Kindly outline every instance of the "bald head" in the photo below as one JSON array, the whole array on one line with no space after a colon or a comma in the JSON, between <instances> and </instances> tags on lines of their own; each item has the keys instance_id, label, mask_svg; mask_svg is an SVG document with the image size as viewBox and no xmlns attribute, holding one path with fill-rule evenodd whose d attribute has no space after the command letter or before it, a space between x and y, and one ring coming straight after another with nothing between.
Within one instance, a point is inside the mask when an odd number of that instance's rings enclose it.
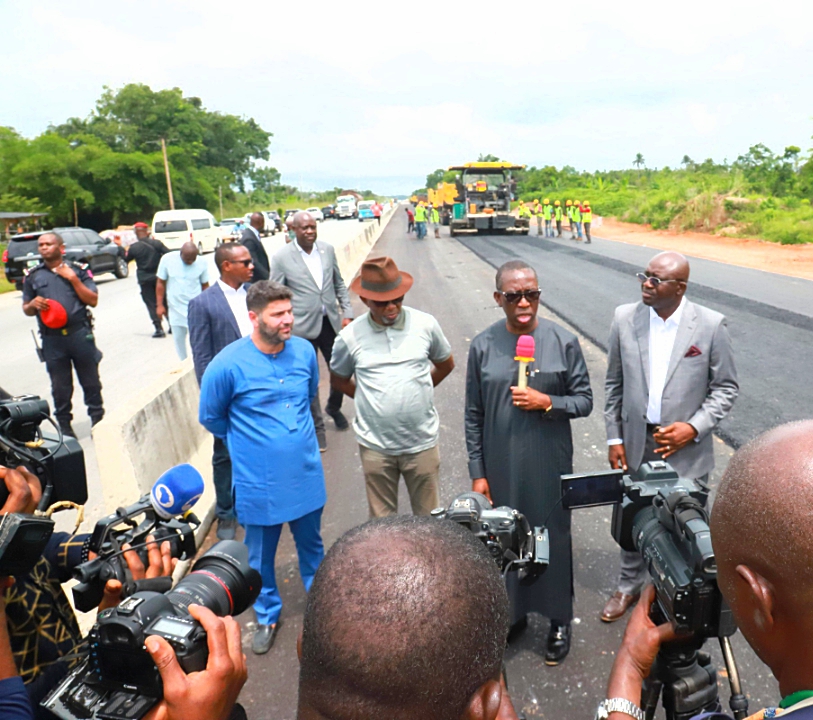
<instances>
[{"instance_id":1,"label":"bald head","mask_svg":"<svg viewBox=\"0 0 813 720\"><path fill-rule=\"evenodd\" d=\"M192 264L198 256L198 247L192 242L185 242L182 246L180 252L181 257L184 263L188 265Z\"/></svg>"},{"instance_id":2,"label":"bald head","mask_svg":"<svg viewBox=\"0 0 813 720\"><path fill-rule=\"evenodd\" d=\"M300 211L295 213L292 218L294 227L300 226L309 222L315 222L312 215L306 211Z\"/></svg>"},{"instance_id":3,"label":"bald head","mask_svg":"<svg viewBox=\"0 0 813 720\"><path fill-rule=\"evenodd\" d=\"M731 460L721 482L713 508L711 526L715 552L719 564L725 564L729 569L743 563L767 579L781 592L794 594L801 598L813 599L813 421L809 420L780 426L762 435L738 451Z\"/></svg>"},{"instance_id":4,"label":"bald head","mask_svg":"<svg viewBox=\"0 0 813 720\"><path fill-rule=\"evenodd\" d=\"M350 531L333 546L320 566L308 597L303 629L299 704L328 717L411 719L461 718L473 694L485 683L498 680L508 628L509 606L504 583L495 563L480 542L458 524L425 517L398 516L372 521Z\"/></svg>"},{"instance_id":5,"label":"bald head","mask_svg":"<svg viewBox=\"0 0 813 720\"><path fill-rule=\"evenodd\" d=\"M293 217L293 222L292 226L295 233L297 242L305 252L310 253L317 238L317 227L316 222L312 215L306 211L299 211Z\"/></svg>"},{"instance_id":6,"label":"bald head","mask_svg":"<svg viewBox=\"0 0 813 720\"><path fill-rule=\"evenodd\" d=\"M677 252L667 251L658 254L651 259L647 269L652 270L659 269L658 276L688 282L689 278L689 263L686 257Z\"/></svg>"}]
</instances>

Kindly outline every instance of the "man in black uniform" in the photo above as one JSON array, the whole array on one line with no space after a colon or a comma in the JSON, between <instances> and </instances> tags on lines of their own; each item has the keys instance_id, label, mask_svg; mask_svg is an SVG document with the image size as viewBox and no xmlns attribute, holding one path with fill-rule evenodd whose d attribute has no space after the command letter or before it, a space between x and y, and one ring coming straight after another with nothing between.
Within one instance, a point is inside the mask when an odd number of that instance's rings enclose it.
<instances>
[{"instance_id":1,"label":"man in black uniform","mask_svg":"<svg viewBox=\"0 0 813 720\"><path fill-rule=\"evenodd\" d=\"M139 222L134 224L134 231L139 240L127 248L127 260L135 260L137 268L137 280L139 284L142 298L146 306L155 329L152 338L164 338L165 334L162 327L162 320L157 313L156 290L157 279L156 274L161 257L170 250L160 241L151 237L147 223Z\"/></svg>"},{"instance_id":2,"label":"man in black uniform","mask_svg":"<svg viewBox=\"0 0 813 720\"><path fill-rule=\"evenodd\" d=\"M71 261L65 262L63 240L57 233L49 232L38 237L38 249L43 261L25 277L23 292L23 312L29 316L37 316L42 342L44 360L51 379L54 404L54 414L63 433L76 437L71 425L72 417L73 367L83 389L85 402L92 425L99 422L104 414L98 366L102 356L95 344L88 307L96 307L98 299L97 288L85 266Z\"/></svg>"},{"instance_id":3,"label":"man in black uniform","mask_svg":"<svg viewBox=\"0 0 813 720\"><path fill-rule=\"evenodd\" d=\"M260 280L268 280L270 276L270 263L268 257L261 240L261 233L264 229L265 217L260 213L256 212L251 215L249 227L243 230L240 241L245 247L249 249L254 267L254 273L252 278L252 282L256 282Z\"/></svg>"}]
</instances>

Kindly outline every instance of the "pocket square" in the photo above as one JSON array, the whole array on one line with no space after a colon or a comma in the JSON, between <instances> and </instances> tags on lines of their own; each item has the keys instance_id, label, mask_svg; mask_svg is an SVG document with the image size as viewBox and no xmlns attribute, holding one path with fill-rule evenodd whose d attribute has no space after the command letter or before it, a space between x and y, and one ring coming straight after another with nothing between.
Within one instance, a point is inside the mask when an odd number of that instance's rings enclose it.
<instances>
[{"instance_id":1,"label":"pocket square","mask_svg":"<svg viewBox=\"0 0 813 720\"><path fill-rule=\"evenodd\" d=\"M702 355L702 351L696 346L692 345L687 352L684 357L688 358L695 357Z\"/></svg>"}]
</instances>

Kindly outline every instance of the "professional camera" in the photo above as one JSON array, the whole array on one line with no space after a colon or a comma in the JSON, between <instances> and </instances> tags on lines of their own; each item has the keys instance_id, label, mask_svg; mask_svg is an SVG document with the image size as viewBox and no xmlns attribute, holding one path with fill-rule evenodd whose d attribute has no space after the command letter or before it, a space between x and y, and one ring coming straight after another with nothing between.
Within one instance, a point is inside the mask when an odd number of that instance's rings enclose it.
<instances>
[{"instance_id":1,"label":"professional camera","mask_svg":"<svg viewBox=\"0 0 813 720\"><path fill-rule=\"evenodd\" d=\"M139 720L161 699L163 692L161 677L144 645L146 637L154 635L165 638L172 646L184 671L188 673L205 669L208 657L207 636L201 625L188 614L188 606L193 603L206 607L218 616L239 615L257 599L261 585L261 576L248 563L248 548L238 541L220 541L197 560L189 574L166 594L141 590L121 602L118 606L101 612L88 637L89 652L87 660L61 683L42 704L64 720L95 718L114 720Z\"/></svg>"},{"instance_id":2,"label":"professional camera","mask_svg":"<svg viewBox=\"0 0 813 720\"><path fill-rule=\"evenodd\" d=\"M530 585L546 570L550 560L549 534L546 528L537 527L532 530L525 516L516 510L505 506L494 508L484 495L474 492L466 492L453 499L448 508L439 507L430 512L433 518L451 520L465 526L482 541L502 572L516 570L521 584Z\"/></svg>"},{"instance_id":3,"label":"professional camera","mask_svg":"<svg viewBox=\"0 0 813 720\"><path fill-rule=\"evenodd\" d=\"M34 395L0 398L0 464L13 469L22 464L38 476L43 492L39 510L45 510L52 502L68 501L81 505L88 499L83 451L76 439L64 437L51 419L47 402ZM18 513L9 513L0 518L0 577L27 574L40 558L53 532L54 522L48 517ZM9 495L6 485L0 481L0 508L4 505ZM54 432L43 431L41 426L45 419L54 427Z\"/></svg>"}]
</instances>

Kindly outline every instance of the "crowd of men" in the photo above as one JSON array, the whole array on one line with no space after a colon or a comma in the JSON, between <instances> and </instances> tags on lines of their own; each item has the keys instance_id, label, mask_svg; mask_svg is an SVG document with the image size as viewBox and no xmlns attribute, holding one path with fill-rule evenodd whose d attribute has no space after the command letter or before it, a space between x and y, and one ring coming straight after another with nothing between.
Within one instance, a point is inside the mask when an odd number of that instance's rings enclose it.
<instances>
[{"instance_id":1,"label":"crowd of men","mask_svg":"<svg viewBox=\"0 0 813 720\"><path fill-rule=\"evenodd\" d=\"M389 257L368 258L349 287L369 310L356 319L331 245L317 241L315 220L305 212L293 217L294 240L267 261L252 242L224 244L214 254L220 278L210 285L190 252L156 271L156 295L172 307L174 273L183 273L191 351L201 389L199 420L212 434L219 538L234 537L238 524L244 527L250 562L262 575L252 652L269 652L282 622L282 604L273 567L282 525L291 526L308 601L300 644L299 718L516 718L501 672L504 648L522 634L531 612L550 619L544 662L556 666L567 657L572 640L573 594L570 513L561 504L560 476L573 470L571 420L591 414L594 393L577 336L539 315L540 285L536 270L520 259L507 262L497 270L493 296L504 315L470 341L466 371L465 434L472 489L495 503L518 509L550 533L550 567L536 583L522 586L512 574L504 581L485 547L462 527L425 517L437 506L440 457L434 388L455 369L452 348L435 317L403 303L415 280ZM688 299L689 263L681 254L659 252L639 274L641 299L617 308L610 330L604 413L610 467L635 472L644 463L662 458L705 489L714 463L712 432L731 409L740 391L725 317ZM813 422L778 427L739 450L727 468L710 518L720 587L744 635L780 681L784 712L801 718L813 711L813 670L805 648L813 623L808 607L813 585L808 566L813 544L806 507L813 494ZM146 643L165 681L157 718L226 718L247 678L238 625L197 608L192 612L209 633L210 661L204 672L185 675L168 644L153 637ZM37 316L50 363L82 364L95 347L84 307L97 303L96 288L82 268L61 262L61 239L54 233L39 238L43 261L25 280L23 311ZM670 625L656 626L648 616L654 598L640 554L622 552L618 587L599 618L614 623L637 602L615 662L600 717L642 719L641 688L662 643L676 640ZM325 449L317 350L329 365L332 386L325 410L340 431L350 427L341 409L344 395L355 400L354 423L371 520L346 534L325 554L320 525L327 498L320 450ZM52 661L27 671L24 666L41 628L9 622L11 664L0 633L0 684L21 675L30 690L61 662L62 649L50 650ZM29 506L38 493L34 475L0 468L0 476L13 492L2 513ZM534 337L535 356L518 380L515 349L520 336ZM169 573L167 550L153 546L147 572ZM397 516L397 487L403 476L414 516ZM101 419L101 394L80 376L89 408ZM70 427L70 403L54 388L56 417ZM62 537L63 555L54 549L51 564L63 563L81 542ZM7 618L26 611L6 590ZM554 201L550 223L561 233L562 203ZM77 643L75 627L66 624L66 647ZM568 217L585 222L584 201ZM254 277L263 261L268 267L267 280Z\"/></svg>"}]
</instances>

